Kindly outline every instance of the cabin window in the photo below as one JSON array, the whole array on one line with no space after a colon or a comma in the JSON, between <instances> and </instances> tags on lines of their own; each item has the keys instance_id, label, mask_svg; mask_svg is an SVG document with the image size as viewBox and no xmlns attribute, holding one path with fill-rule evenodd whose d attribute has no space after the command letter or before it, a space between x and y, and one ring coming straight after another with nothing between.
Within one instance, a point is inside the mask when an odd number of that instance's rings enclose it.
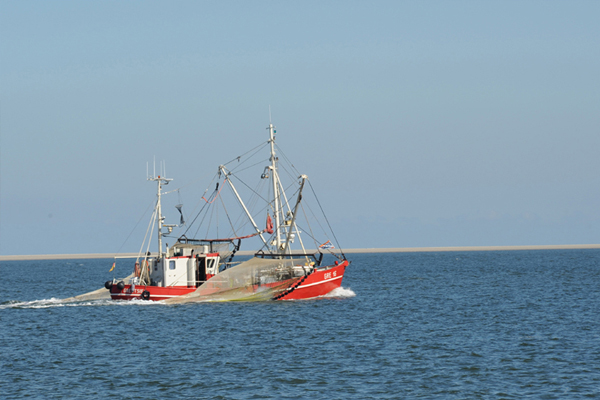
<instances>
[{"instance_id":1,"label":"cabin window","mask_svg":"<svg viewBox=\"0 0 600 400\"><path fill-rule=\"evenodd\" d=\"M214 268L215 262L217 260L213 259L207 259L207 268L208 270L212 270Z\"/></svg>"},{"instance_id":2,"label":"cabin window","mask_svg":"<svg viewBox=\"0 0 600 400\"><path fill-rule=\"evenodd\" d=\"M175 265L176 261L174 260L170 260L169 263L169 269L171 270L175 270L176 268L176 263Z\"/></svg>"}]
</instances>

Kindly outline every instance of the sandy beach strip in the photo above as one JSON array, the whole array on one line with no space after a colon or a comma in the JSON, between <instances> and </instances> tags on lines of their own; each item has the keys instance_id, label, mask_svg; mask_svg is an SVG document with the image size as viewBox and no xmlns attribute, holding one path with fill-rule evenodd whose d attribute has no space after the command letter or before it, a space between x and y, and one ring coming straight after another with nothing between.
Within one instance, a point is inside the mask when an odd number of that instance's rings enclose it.
<instances>
[{"instance_id":1,"label":"sandy beach strip","mask_svg":"<svg viewBox=\"0 0 600 400\"><path fill-rule=\"evenodd\" d=\"M459 252L482 251L506 251L529 250L558 250L581 249L600 249L600 244L578 244L576 245L531 245L509 246L473 246L451 247L422 247L400 248L371 248L349 249L344 249L344 253L393 253L416 252Z\"/></svg>"},{"instance_id":2,"label":"sandy beach strip","mask_svg":"<svg viewBox=\"0 0 600 400\"><path fill-rule=\"evenodd\" d=\"M504 251L527 250L559 250L582 249L600 249L600 244L580 244L576 245L532 245L510 246L473 246L451 247L421 247L399 248L365 248L343 249L344 253L348 254L355 253L398 253L421 252L459 252L482 251ZM104 253L92 253L90 254L56 254L34 255L0 255L0 261L46 260L92 259L112 259L116 257L130 258L134 258L138 255L135 253L110 254ZM239 251L237 255L250 255L254 252L248 251Z\"/></svg>"}]
</instances>

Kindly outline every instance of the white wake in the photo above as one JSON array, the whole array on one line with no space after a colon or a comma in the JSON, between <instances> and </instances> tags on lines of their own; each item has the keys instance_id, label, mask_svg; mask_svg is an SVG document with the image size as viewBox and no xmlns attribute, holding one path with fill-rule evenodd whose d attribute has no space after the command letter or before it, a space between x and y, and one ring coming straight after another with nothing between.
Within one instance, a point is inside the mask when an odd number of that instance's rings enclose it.
<instances>
[{"instance_id":1,"label":"white wake","mask_svg":"<svg viewBox=\"0 0 600 400\"><path fill-rule=\"evenodd\" d=\"M146 301L140 299L136 299L128 301L114 301L110 299L89 300L83 301L77 301L52 298L51 299L47 299L28 301L11 301L4 304L0 304L0 309L39 309L61 307L82 307L115 306L135 306L146 305L161 304L164 302Z\"/></svg>"},{"instance_id":2,"label":"white wake","mask_svg":"<svg viewBox=\"0 0 600 400\"><path fill-rule=\"evenodd\" d=\"M322 297L331 298L349 298L354 297L356 296L355 292L351 289L349 288L339 287L330 292L324 296Z\"/></svg>"}]
</instances>

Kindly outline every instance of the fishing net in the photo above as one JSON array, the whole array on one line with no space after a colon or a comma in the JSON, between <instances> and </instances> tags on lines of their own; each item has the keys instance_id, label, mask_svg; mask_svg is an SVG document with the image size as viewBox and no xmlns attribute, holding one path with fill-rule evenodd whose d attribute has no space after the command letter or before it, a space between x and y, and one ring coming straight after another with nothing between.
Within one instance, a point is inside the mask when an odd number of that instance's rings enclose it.
<instances>
[{"instance_id":1,"label":"fishing net","mask_svg":"<svg viewBox=\"0 0 600 400\"><path fill-rule=\"evenodd\" d=\"M111 298L109 290L105 288L101 288L94 291L83 294L68 298L61 300L64 302L72 302L83 301L96 300L109 299Z\"/></svg>"},{"instance_id":2,"label":"fishing net","mask_svg":"<svg viewBox=\"0 0 600 400\"><path fill-rule=\"evenodd\" d=\"M174 304L193 302L224 301L263 301L272 299L286 291L291 289L306 275L302 268L294 267L294 265L302 265L301 260L289 259L274 260L258 258L251 259L216 275L203 284L195 291L186 295L166 300L165 303Z\"/></svg>"},{"instance_id":3,"label":"fishing net","mask_svg":"<svg viewBox=\"0 0 600 400\"><path fill-rule=\"evenodd\" d=\"M64 302L72 302L85 301L96 300L111 299L110 292L107 288L102 288L86 293L61 300ZM127 282L133 277L133 273L127 277L122 280Z\"/></svg>"}]
</instances>

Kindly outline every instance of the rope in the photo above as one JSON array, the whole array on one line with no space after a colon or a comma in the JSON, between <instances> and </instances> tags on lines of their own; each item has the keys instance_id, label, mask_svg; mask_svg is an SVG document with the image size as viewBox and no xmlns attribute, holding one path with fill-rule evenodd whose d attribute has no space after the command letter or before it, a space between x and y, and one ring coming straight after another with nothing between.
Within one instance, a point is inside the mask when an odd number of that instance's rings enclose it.
<instances>
[{"instance_id":1,"label":"rope","mask_svg":"<svg viewBox=\"0 0 600 400\"><path fill-rule=\"evenodd\" d=\"M148 250L149 250L151 240L150 238L153 232L154 228L154 222L156 221L157 215L157 211L155 207L152 218L151 218L143 241L139 251L136 259L136 263L139 262L139 258L141 257L142 251L147 239L148 239L147 251ZM149 238L148 234L149 230L151 232ZM161 249L159 249L160 253Z\"/></svg>"},{"instance_id":2,"label":"rope","mask_svg":"<svg viewBox=\"0 0 600 400\"><path fill-rule=\"evenodd\" d=\"M153 199L139 219L134 227L125 240L115 254L115 256L120 253L121 250L125 244L129 239L133 233L137 228L141 221L145 216L148 211L149 208L153 205L154 201Z\"/></svg>"},{"instance_id":3,"label":"rope","mask_svg":"<svg viewBox=\"0 0 600 400\"><path fill-rule=\"evenodd\" d=\"M165 192L161 193L164 195L169 194L171 193L187 187L197 183L198 182L205 179L205 178L210 175L208 173L203 175L197 179L190 182L177 188L170 191Z\"/></svg>"},{"instance_id":4,"label":"rope","mask_svg":"<svg viewBox=\"0 0 600 400\"><path fill-rule=\"evenodd\" d=\"M268 162L268 159L264 159L257 162L256 163L249 166L240 170L236 170L236 173L239 173L249 169L255 166L263 163ZM233 170L228 171L232 174L233 174Z\"/></svg>"},{"instance_id":5,"label":"rope","mask_svg":"<svg viewBox=\"0 0 600 400\"><path fill-rule=\"evenodd\" d=\"M235 176L239 182L243 184L245 186L252 192L262 199L264 201L268 203L269 201L263 197L256 191L252 188L236 175L233 174L233 173L229 176Z\"/></svg>"},{"instance_id":6,"label":"rope","mask_svg":"<svg viewBox=\"0 0 600 400\"><path fill-rule=\"evenodd\" d=\"M339 242L326 216L318 198L310 181L311 180L307 180L315 198L327 223L336 243L336 244L340 250L340 252L345 259L345 255L343 251L339 245Z\"/></svg>"},{"instance_id":7,"label":"rope","mask_svg":"<svg viewBox=\"0 0 600 400\"><path fill-rule=\"evenodd\" d=\"M296 173L296 174L300 175L300 173L289 159L280 147L276 144L275 145L275 146L280 154L282 155L284 160L291 166Z\"/></svg>"},{"instance_id":8,"label":"rope","mask_svg":"<svg viewBox=\"0 0 600 400\"><path fill-rule=\"evenodd\" d=\"M259 148L262 146L267 146L265 145L269 144L269 141L265 142L263 142L254 148L239 156L235 158L224 164L223 165L225 166L235 161L240 161L240 159L249 153L255 150L256 150L254 154L247 159L253 158L252 157L253 155L257 153Z\"/></svg>"},{"instance_id":9,"label":"rope","mask_svg":"<svg viewBox=\"0 0 600 400\"><path fill-rule=\"evenodd\" d=\"M184 235L186 235L189 230L193 225L198 217L202 214L202 212L207 205L209 203L205 203L200 210L196 215L197 216L193 218L195 219L188 225L188 227L183 234ZM197 234L197 231L196 232Z\"/></svg>"},{"instance_id":10,"label":"rope","mask_svg":"<svg viewBox=\"0 0 600 400\"><path fill-rule=\"evenodd\" d=\"M235 230L235 228L231 220L228 212L222 197L220 197L220 200L224 210L225 210L225 213L228 220L233 233L237 236L237 234Z\"/></svg>"}]
</instances>

